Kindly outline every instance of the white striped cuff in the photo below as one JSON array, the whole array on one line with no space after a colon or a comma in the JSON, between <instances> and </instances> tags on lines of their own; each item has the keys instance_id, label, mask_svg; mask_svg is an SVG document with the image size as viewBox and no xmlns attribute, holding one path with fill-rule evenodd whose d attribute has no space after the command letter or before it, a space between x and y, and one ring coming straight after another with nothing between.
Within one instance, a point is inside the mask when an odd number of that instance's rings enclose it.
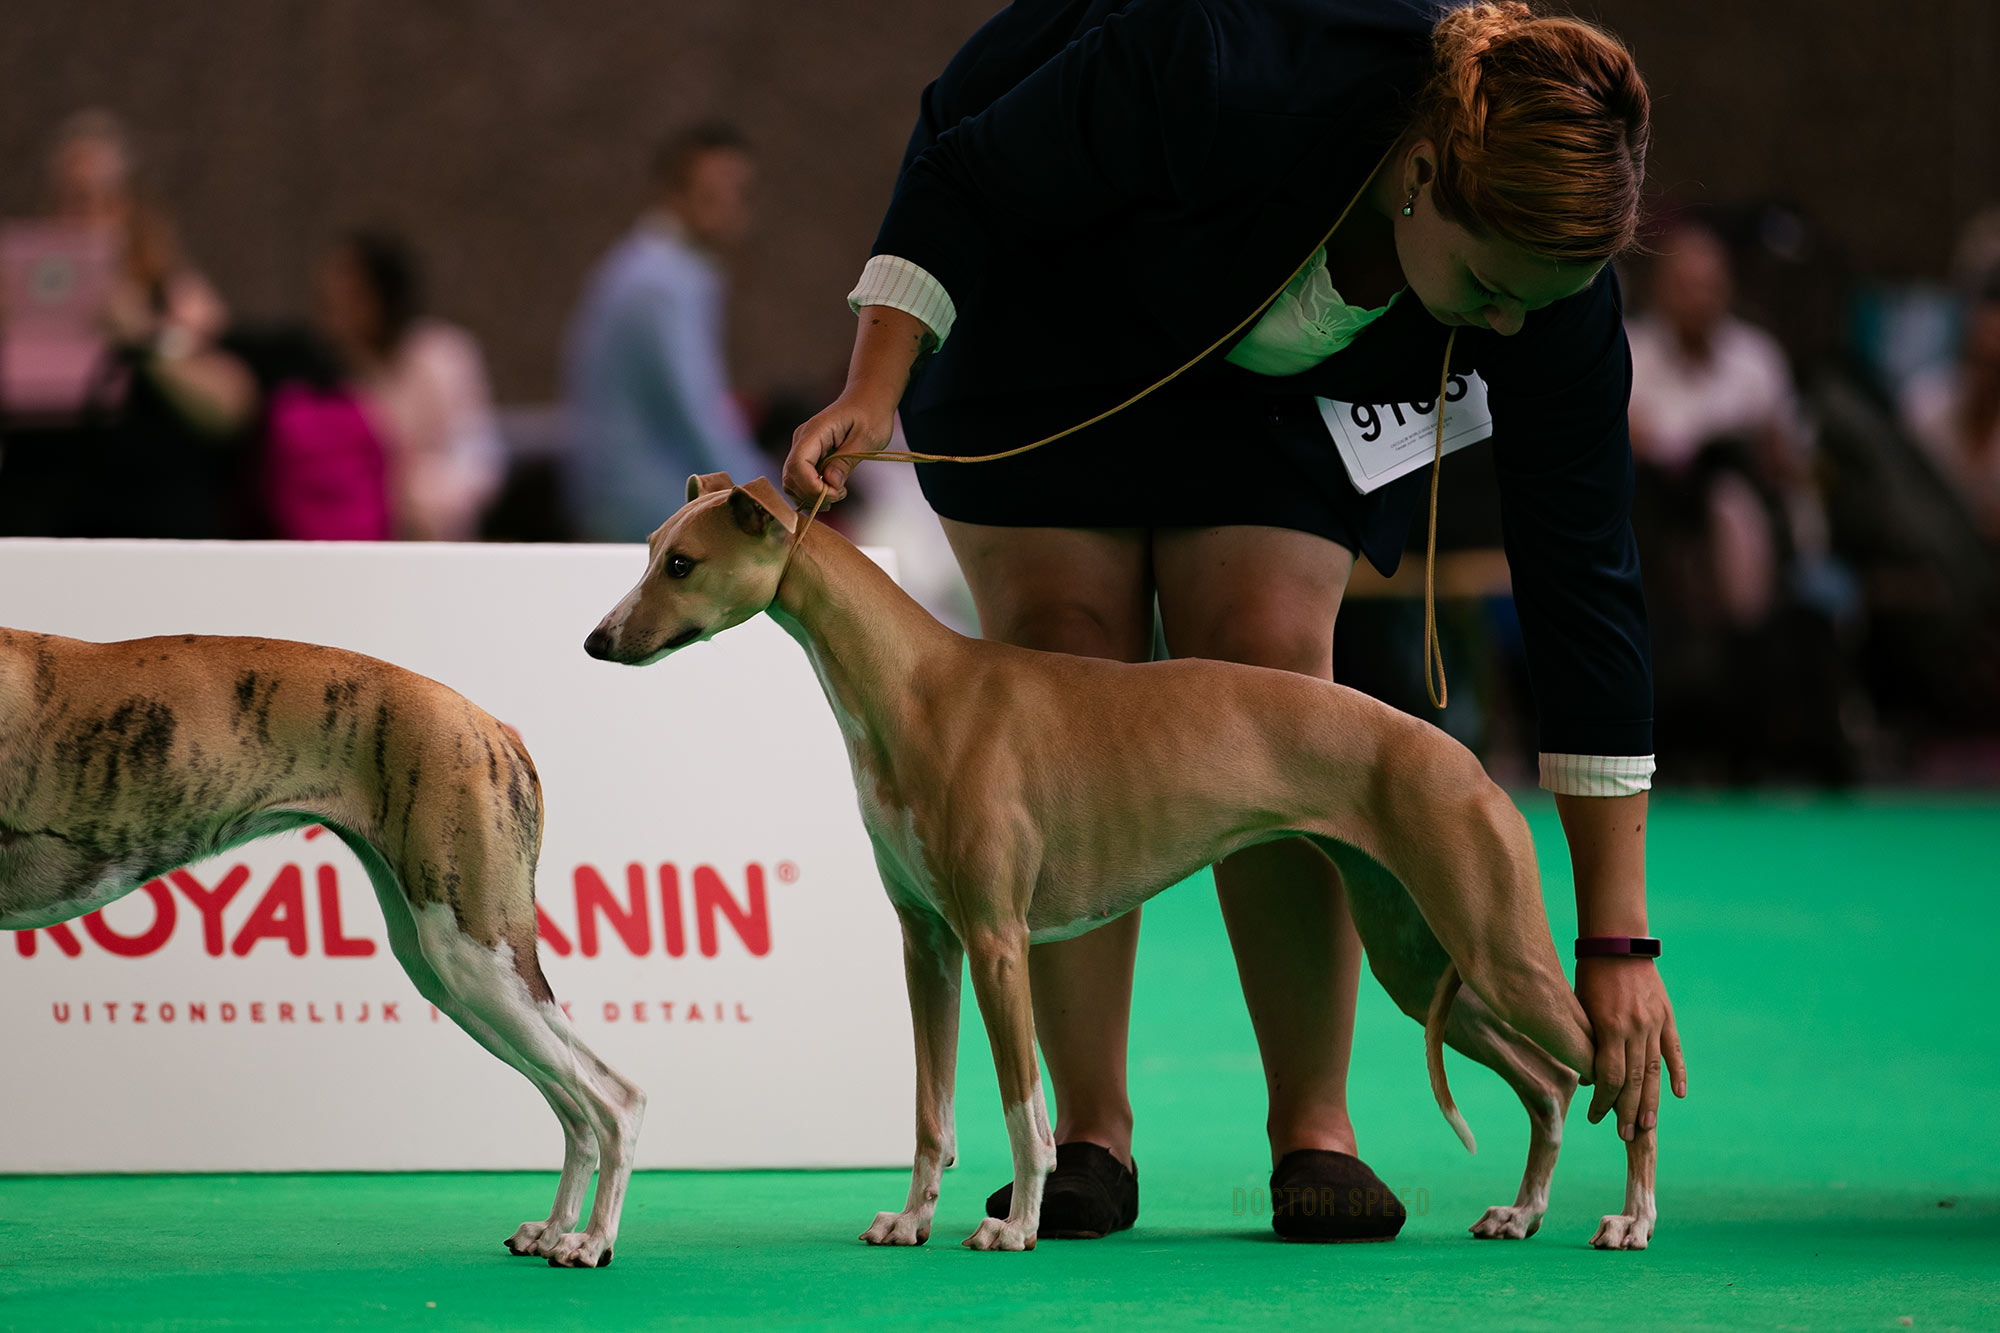
<instances>
[{"instance_id":1,"label":"white striped cuff","mask_svg":"<svg viewBox=\"0 0 2000 1333\"><path fill-rule=\"evenodd\" d=\"M935 346L943 344L956 319L955 305L946 289L922 267L896 256L878 254L867 261L858 284L847 298L851 309L857 313L865 306L888 306L909 314L923 322L932 332Z\"/></svg>"},{"instance_id":2,"label":"white striped cuff","mask_svg":"<svg viewBox=\"0 0 2000 1333\"><path fill-rule=\"evenodd\" d=\"M1611 756L1545 753L1539 755L1540 786L1556 794L1593 797L1619 797L1643 793L1650 789L1656 768L1655 756Z\"/></svg>"}]
</instances>

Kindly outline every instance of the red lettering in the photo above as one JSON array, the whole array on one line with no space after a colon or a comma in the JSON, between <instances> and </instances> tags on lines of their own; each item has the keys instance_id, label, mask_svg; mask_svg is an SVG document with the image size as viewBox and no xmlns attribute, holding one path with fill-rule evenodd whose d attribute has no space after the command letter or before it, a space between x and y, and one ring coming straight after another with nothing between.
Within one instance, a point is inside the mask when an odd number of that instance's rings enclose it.
<instances>
[{"instance_id":1,"label":"red lettering","mask_svg":"<svg viewBox=\"0 0 2000 1333\"><path fill-rule=\"evenodd\" d=\"M745 1011L742 1002L736 1002L736 1021L740 1022L748 1022L752 1021Z\"/></svg>"},{"instance_id":2,"label":"red lettering","mask_svg":"<svg viewBox=\"0 0 2000 1333\"><path fill-rule=\"evenodd\" d=\"M201 913L203 921L204 946L209 956L220 957L224 951L223 910L249 880L251 870L245 865L236 865L210 890L186 870L175 870L168 877Z\"/></svg>"},{"instance_id":3,"label":"red lettering","mask_svg":"<svg viewBox=\"0 0 2000 1333\"><path fill-rule=\"evenodd\" d=\"M61 952L70 957L77 957L82 953L81 944L67 923L58 923L44 928ZM37 951L37 930L23 930L16 933L17 953L23 957L34 957Z\"/></svg>"},{"instance_id":4,"label":"red lettering","mask_svg":"<svg viewBox=\"0 0 2000 1333\"><path fill-rule=\"evenodd\" d=\"M295 1021L293 1004L286 1002L281 1002L278 1007L279 1011L279 1022L290 1023Z\"/></svg>"},{"instance_id":5,"label":"red lettering","mask_svg":"<svg viewBox=\"0 0 2000 1333\"><path fill-rule=\"evenodd\" d=\"M616 1022L619 1016L618 1005L614 1002L604 1002L603 1007L604 1022Z\"/></svg>"},{"instance_id":6,"label":"red lettering","mask_svg":"<svg viewBox=\"0 0 2000 1333\"><path fill-rule=\"evenodd\" d=\"M309 1003L307 1007L308 1011L308 1021L315 1024L324 1022L321 1016L317 1015L316 1004Z\"/></svg>"},{"instance_id":7,"label":"red lettering","mask_svg":"<svg viewBox=\"0 0 2000 1333\"><path fill-rule=\"evenodd\" d=\"M365 1002L361 1007L360 1014L357 1020L360 1023L367 1023L369 1014L369 1005Z\"/></svg>"},{"instance_id":8,"label":"red lettering","mask_svg":"<svg viewBox=\"0 0 2000 1333\"><path fill-rule=\"evenodd\" d=\"M145 884L144 889L153 902L155 914L153 922L147 930L136 936L123 935L114 930L104 918L102 911L90 913L83 920L85 931L95 942L109 952L121 957L140 957L156 952L172 934L177 910L172 895L163 881L155 879Z\"/></svg>"},{"instance_id":9,"label":"red lettering","mask_svg":"<svg viewBox=\"0 0 2000 1333\"><path fill-rule=\"evenodd\" d=\"M566 1020L573 1019L570 1002L558 1002L561 1010Z\"/></svg>"},{"instance_id":10,"label":"red lettering","mask_svg":"<svg viewBox=\"0 0 2000 1333\"><path fill-rule=\"evenodd\" d=\"M159 1020L164 1023L173 1023L176 1018L176 1008L171 1002L162 1002L158 1007Z\"/></svg>"},{"instance_id":11,"label":"red lettering","mask_svg":"<svg viewBox=\"0 0 2000 1333\"><path fill-rule=\"evenodd\" d=\"M633 1021L640 1022L646 1021L646 1007L644 1001L635 1001L632 1006L633 1016Z\"/></svg>"},{"instance_id":12,"label":"red lettering","mask_svg":"<svg viewBox=\"0 0 2000 1333\"><path fill-rule=\"evenodd\" d=\"M221 1002L219 1006L219 1013L221 1020L226 1023L233 1023L237 1018L237 1008L232 1002Z\"/></svg>"},{"instance_id":13,"label":"red lettering","mask_svg":"<svg viewBox=\"0 0 2000 1333\"><path fill-rule=\"evenodd\" d=\"M400 1022L396 1004L384 1002L380 1006L380 1022Z\"/></svg>"},{"instance_id":14,"label":"red lettering","mask_svg":"<svg viewBox=\"0 0 2000 1333\"><path fill-rule=\"evenodd\" d=\"M57 1023L67 1023L71 1021L71 1009L69 1003L52 1002L52 1007L54 1019Z\"/></svg>"},{"instance_id":15,"label":"red lettering","mask_svg":"<svg viewBox=\"0 0 2000 1333\"><path fill-rule=\"evenodd\" d=\"M233 941L231 951L238 956L246 956L258 941L268 938L285 940L289 953L302 957L308 952L303 893L303 877L299 867L293 863L282 868Z\"/></svg>"},{"instance_id":16,"label":"red lettering","mask_svg":"<svg viewBox=\"0 0 2000 1333\"><path fill-rule=\"evenodd\" d=\"M376 952L376 942L368 937L350 938L343 934L336 868L323 864L317 871L317 890L321 916L324 947L328 957L368 957Z\"/></svg>"},{"instance_id":17,"label":"red lettering","mask_svg":"<svg viewBox=\"0 0 2000 1333\"><path fill-rule=\"evenodd\" d=\"M681 957L685 952L684 922L678 868L670 862L659 867L664 945L668 956Z\"/></svg>"},{"instance_id":18,"label":"red lettering","mask_svg":"<svg viewBox=\"0 0 2000 1333\"><path fill-rule=\"evenodd\" d=\"M672 1002L660 1002L663 1016L663 1021L672 1022Z\"/></svg>"},{"instance_id":19,"label":"red lettering","mask_svg":"<svg viewBox=\"0 0 2000 1333\"><path fill-rule=\"evenodd\" d=\"M146 1023L145 1010L146 1007L144 1002L134 1002L134 1015L132 1021L136 1023Z\"/></svg>"},{"instance_id":20,"label":"red lettering","mask_svg":"<svg viewBox=\"0 0 2000 1333\"><path fill-rule=\"evenodd\" d=\"M340 1002L336 1002L336 1022L344 1022L343 1004Z\"/></svg>"},{"instance_id":21,"label":"red lettering","mask_svg":"<svg viewBox=\"0 0 2000 1333\"><path fill-rule=\"evenodd\" d=\"M577 915L578 945L584 957L595 957L598 953L598 913L605 915L631 954L641 956L649 952L651 936L643 868L636 863L627 867L628 905L621 908L603 879L592 866L578 866L573 877Z\"/></svg>"},{"instance_id":22,"label":"red lettering","mask_svg":"<svg viewBox=\"0 0 2000 1333\"><path fill-rule=\"evenodd\" d=\"M698 1004L690 1003L686 1008L687 1021L705 1021L702 1013L699 1008Z\"/></svg>"},{"instance_id":23,"label":"red lettering","mask_svg":"<svg viewBox=\"0 0 2000 1333\"><path fill-rule=\"evenodd\" d=\"M568 956L572 951L572 945L564 933L546 914L538 902L536 909L537 937L544 942L559 956Z\"/></svg>"},{"instance_id":24,"label":"red lettering","mask_svg":"<svg viewBox=\"0 0 2000 1333\"><path fill-rule=\"evenodd\" d=\"M265 1021L263 1016L264 1004L260 1002L253 1002L250 1007L250 1015L252 1023L261 1023Z\"/></svg>"},{"instance_id":25,"label":"red lettering","mask_svg":"<svg viewBox=\"0 0 2000 1333\"><path fill-rule=\"evenodd\" d=\"M763 871L760 865L751 862L746 869L748 900L747 910L737 904L720 875L710 866L696 866L693 875L700 952L706 957L716 957L718 945L715 917L718 911L727 916L738 937L752 956L765 956L770 949L770 932Z\"/></svg>"},{"instance_id":26,"label":"red lettering","mask_svg":"<svg viewBox=\"0 0 2000 1333\"><path fill-rule=\"evenodd\" d=\"M116 1012L119 1004L115 1002L109 1002L104 1004L104 1008L107 1014L107 1022L116 1023Z\"/></svg>"}]
</instances>

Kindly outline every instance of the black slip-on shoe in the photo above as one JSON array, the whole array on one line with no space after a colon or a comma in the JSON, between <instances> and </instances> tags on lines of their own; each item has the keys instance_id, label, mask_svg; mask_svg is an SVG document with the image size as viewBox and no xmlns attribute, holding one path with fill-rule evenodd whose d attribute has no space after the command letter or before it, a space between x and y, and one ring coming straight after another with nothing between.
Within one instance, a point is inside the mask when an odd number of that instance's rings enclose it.
<instances>
[{"instance_id":1,"label":"black slip-on shoe","mask_svg":"<svg viewBox=\"0 0 2000 1333\"><path fill-rule=\"evenodd\" d=\"M1128 1170L1109 1150L1090 1142L1058 1144L1056 1168L1046 1178L1037 1236L1044 1239L1096 1239L1133 1226L1139 1209L1136 1163ZM985 1206L989 1218L1006 1218L1011 1208L1012 1182L990 1195Z\"/></svg>"},{"instance_id":2,"label":"black slip-on shoe","mask_svg":"<svg viewBox=\"0 0 2000 1333\"><path fill-rule=\"evenodd\" d=\"M1273 1170L1269 1186L1273 1228L1282 1239L1330 1243L1391 1241L1401 1230L1408 1214L1392 1190L1359 1158L1342 1152L1306 1149L1285 1154Z\"/></svg>"}]
</instances>

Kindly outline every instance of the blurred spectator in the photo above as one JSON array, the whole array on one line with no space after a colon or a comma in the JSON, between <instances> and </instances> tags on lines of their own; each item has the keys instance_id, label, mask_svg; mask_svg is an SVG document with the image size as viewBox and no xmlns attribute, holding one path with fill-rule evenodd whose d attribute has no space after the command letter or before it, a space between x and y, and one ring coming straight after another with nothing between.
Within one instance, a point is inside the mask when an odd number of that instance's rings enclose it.
<instances>
[{"instance_id":1,"label":"blurred spectator","mask_svg":"<svg viewBox=\"0 0 2000 1333\"><path fill-rule=\"evenodd\" d=\"M364 230L344 237L325 255L318 277L319 320L340 354L386 448L394 535L413 540L466 541L476 538L481 515L499 488L504 470L504 455L478 344L466 330L423 314L419 274L409 249L397 236Z\"/></svg>"},{"instance_id":2,"label":"blurred spectator","mask_svg":"<svg viewBox=\"0 0 2000 1333\"><path fill-rule=\"evenodd\" d=\"M2000 266L1996 266L1978 286L1965 316L1963 338L1956 363L1946 369L1916 378L1905 392L1902 406L1906 425L1960 499L1987 540L2000 545Z\"/></svg>"},{"instance_id":3,"label":"blurred spectator","mask_svg":"<svg viewBox=\"0 0 2000 1333\"><path fill-rule=\"evenodd\" d=\"M1827 782L1848 781L1852 759L1840 719L1845 683L1837 624L1853 600L1850 584L1831 562L1825 516L1809 470L1808 439L1783 353L1771 336L1733 316L1729 253L1707 227L1683 222L1662 239L1644 315L1629 322L1634 378L1629 415L1637 470L1635 515L1653 615L1663 770L1672 751L1684 773L1740 781L1780 772Z\"/></svg>"},{"instance_id":4,"label":"blurred spectator","mask_svg":"<svg viewBox=\"0 0 2000 1333\"><path fill-rule=\"evenodd\" d=\"M87 111L72 117L58 133L49 158L51 213L44 224L9 224L6 247L29 246L87 268L93 248L109 257L101 282L82 289L96 309L80 313L85 327L95 323L104 340L85 351L85 369L69 401L46 399L4 410L5 453L0 465L0 533L65 536L214 537L234 535L241 521L232 507L242 458L234 444L255 406L256 384L242 363L215 344L228 315L217 294L182 255L172 222L134 184L134 158L124 128L109 112ZM9 356L17 354L19 329L9 329Z\"/></svg>"},{"instance_id":5,"label":"blurred spectator","mask_svg":"<svg viewBox=\"0 0 2000 1333\"><path fill-rule=\"evenodd\" d=\"M734 128L717 124L694 127L667 140L654 159L652 208L594 270L570 330L567 352L567 388L572 428L570 482L581 533L592 541L641 541L682 503L689 475L726 470L740 481L771 471L759 456L727 385L723 344L724 277L716 256L743 237L750 220L749 192L755 169L745 142Z\"/></svg>"}]
</instances>

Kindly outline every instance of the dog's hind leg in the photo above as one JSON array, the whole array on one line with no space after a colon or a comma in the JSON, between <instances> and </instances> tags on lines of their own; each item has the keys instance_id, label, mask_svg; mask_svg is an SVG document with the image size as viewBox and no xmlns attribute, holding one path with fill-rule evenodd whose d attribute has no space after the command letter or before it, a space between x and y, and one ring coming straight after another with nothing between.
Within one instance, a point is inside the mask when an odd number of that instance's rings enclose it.
<instances>
[{"instance_id":1,"label":"dog's hind leg","mask_svg":"<svg viewBox=\"0 0 2000 1333\"><path fill-rule=\"evenodd\" d=\"M872 1245L921 1245L927 1240L935 1213L943 1170L953 1162L955 1149L952 1101L961 996L962 947L944 920L924 908L896 903L902 923L906 979L916 1040L916 1140L910 1188L902 1212L879 1212L860 1239Z\"/></svg>"},{"instance_id":2,"label":"dog's hind leg","mask_svg":"<svg viewBox=\"0 0 2000 1333\"><path fill-rule=\"evenodd\" d=\"M514 1254L549 1257L578 1221L584 1196L599 1159L598 1137L583 1100L558 1079L527 1058L448 986L426 954L401 882L374 847L348 830L335 830L363 864L377 893L392 950L421 995L449 1017L492 1054L527 1078L545 1098L563 1129L565 1141L564 1164L549 1218L523 1223L505 1243ZM506 978L495 978L490 989L506 989Z\"/></svg>"},{"instance_id":3,"label":"dog's hind leg","mask_svg":"<svg viewBox=\"0 0 2000 1333\"><path fill-rule=\"evenodd\" d=\"M1493 1206L1469 1228L1473 1236L1483 1239L1524 1239L1537 1232L1548 1205L1550 1181L1561 1146L1564 1118L1578 1082L1576 1075L1496 1017L1476 994L1467 989L1458 992L1444 1033L1450 1046L1498 1073L1520 1097L1530 1122L1530 1143L1524 1174L1513 1206Z\"/></svg>"},{"instance_id":4,"label":"dog's hind leg","mask_svg":"<svg viewBox=\"0 0 2000 1333\"><path fill-rule=\"evenodd\" d=\"M529 1075L557 1107L561 1101L575 1107L597 1143L598 1189L586 1229L558 1233L552 1247L548 1241L581 1193L585 1157L575 1151L566 1155L565 1172L550 1220L539 1228L530 1253L545 1254L552 1266L599 1267L610 1264L646 1101L642 1091L611 1069L576 1037L543 982L537 995L527 978L541 979L532 955L519 967L510 944L489 948L462 931L448 906L437 904L415 910L416 932L424 957L451 996L534 1072Z\"/></svg>"}]
</instances>

